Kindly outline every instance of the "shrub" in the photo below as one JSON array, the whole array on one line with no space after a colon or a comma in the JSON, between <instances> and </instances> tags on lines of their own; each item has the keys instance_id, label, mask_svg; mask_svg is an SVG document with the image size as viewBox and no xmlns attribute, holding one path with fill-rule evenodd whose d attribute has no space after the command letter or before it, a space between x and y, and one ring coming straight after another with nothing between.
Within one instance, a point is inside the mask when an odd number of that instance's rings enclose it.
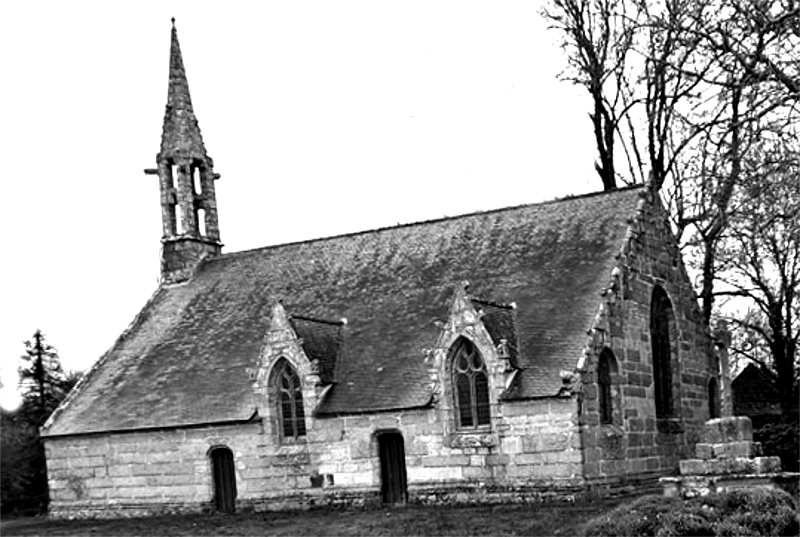
<instances>
[{"instance_id":1,"label":"shrub","mask_svg":"<svg viewBox=\"0 0 800 537\"><path fill-rule=\"evenodd\" d=\"M714 525L711 514L702 510L690 509L686 511L675 511L668 513L662 518L660 527L656 531L655 535L660 536L715 536Z\"/></svg>"},{"instance_id":2,"label":"shrub","mask_svg":"<svg viewBox=\"0 0 800 537\"><path fill-rule=\"evenodd\" d=\"M726 494L714 497L710 497L708 501L715 503L719 510L721 519L717 529L717 535L797 535L799 530L796 506L791 496L782 490L749 489L732 491Z\"/></svg>"},{"instance_id":3,"label":"shrub","mask_svg":"<svg viewBox=\"0 0 800 537\"><path fill-rule=\"evenodd\" d=\"M754 428L754 440L762 443L765 455L780 456L784 471L800 472L800 428L797 424L797 416L792 416L790 420L786 421L766 422Z\"/></svg>"},{"instance_id":4,"label":"shrub","mask_svg":"<svg viewBox=\"0 0 800 537\"><path fill-rule=\"evenodd\" d=\"M627 505L621 505L607 514L591 520L584 529L584 534L591 537L612 536L655 536L662 523L665 516L671 513L680 512L683 503L680 499L649 495L640 498Z\"/></svg>"},{"instance_id":5,"label":"shrub","mask_svg":"<svg viewBox=\"0 0 800 537\"><path fill-rule=\"evenodd\" d=\"M620 506L606 514L591 520L583 528L583 535L594 537L607 536L681 536L696 535L700 536L783 535L797 535L799 531L797 509L791 496L780 490L747 489L716 495L688 499L670 498L653 495L640 498L631 503Z\"/></svg>"}]
</instances>

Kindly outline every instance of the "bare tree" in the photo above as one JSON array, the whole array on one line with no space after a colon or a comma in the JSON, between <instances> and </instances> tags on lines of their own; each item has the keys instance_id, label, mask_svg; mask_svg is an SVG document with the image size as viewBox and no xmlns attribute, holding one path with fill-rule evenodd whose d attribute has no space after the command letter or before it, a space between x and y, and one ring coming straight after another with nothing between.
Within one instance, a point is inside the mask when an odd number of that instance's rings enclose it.
<instances>
[{"instance_id":1,"label":"bare tree","mask_svg":"<svg viewBox=\"0 0 800 537\"><path fill-rule=\"evenodd\" d=\"M562 78L584 87L592 99L592 110L589 115L592 125L598 156L595 167L606 191L617 187L617 175L615 161L616 142L625 126L628 112L636 103L635 86L629 63L630 58L633 54L633 43L638 29L640 16L637 6L624 0L555 0L544 11L544 15L562 35L562 47L566 53L568 67ZM638 176L632 167L631 180Z\"/></svg>"},{"instance_id":2,"label":"bare tree","mask_svg":"<svg viewBox=\"0 0 800 537\"><path fill-rule=\"evenodd\" d=\"M791 401L797 369L798 304L797 273L798 172L797 161L800 126L800 5L794 0L551 0L542 13L560 35L568 64L562 78L587 88L593 107L590 115L598 152L596 168L605 190L619 184L646 181L662 196L694 278L704 319L709 325L713 315L721 315L719 297L724 297L727 317L731 308L748 313L732 316L740 332L737 354L771 366L783 402Z\"/></svg>"},{"instance_id":3,"label":"bare tree","mask_svg":"<svg viewBox=\"0 0 800 537\"><path fill-rule=\"evenodd\" d=\"M753 304L745 315L733 316L731 320L752 337L741 340L743 344L733 349L735 353L763 366L771 372L779 394L784 415L788 417L795 403L795 389L800 368L798 349L800 342L800 180L800 154L795 147L787 147L785 139L762 143L758 150L759 159L752 157L744 165L751 169L737 201L739 205L728 229L728 238L720 252L720 257L724 264L719 279L722 287L718 295L744 299L746 304ZM770 350L768 355L759 351L764 348Z\"/></svg>"},{"instance_id":4,"label":"bare tree","mask_svg":"<svg viewBox=\"0 0 800 537\"><path fill-rule=\"evenodd\" d=\"M669 210L677 236L699 276L697 285L705 321L710 322L715 303L715 281L720 267L716 256L730 218L730 205L741 180L742 161L764 132L792 129L797 125L800 35L800 8L789 0L552 0L543 14L560 34L568 65L563 78L587 88L593 103L592 123L598 150L597 170L606 190L618 183L642 182L647 176L653 189L660 192ZM627 170L614 160L627 163Z\"/></svg>"},{"instance_id":5,"label":"bare tree","mask_svg":"<svg viewBox=\"0 0 800 537\"><path fill-rule=\"evenodd\" d=\"M707 4L706 9L692 15L702 17L687 27L687 35L700 55L711 60L704 71L695 71L695 77L703 80L703 93L714 101L694 109L694 126L703 134L693 139L693 150L684 152L681 177L677 176L665 193L673 213L674 222L680 237L686 232L686 242L700 274L699 293L704 318L709 322L715 305L715 280L718 273L717 250L730 220L731 202L742 180L742 163L764 137L796 132L798 122L798 98L797 85L800 69L794 53L800 45L798 8L790 2L751 0L718 0Z\"/></svg>"}]
</instances>

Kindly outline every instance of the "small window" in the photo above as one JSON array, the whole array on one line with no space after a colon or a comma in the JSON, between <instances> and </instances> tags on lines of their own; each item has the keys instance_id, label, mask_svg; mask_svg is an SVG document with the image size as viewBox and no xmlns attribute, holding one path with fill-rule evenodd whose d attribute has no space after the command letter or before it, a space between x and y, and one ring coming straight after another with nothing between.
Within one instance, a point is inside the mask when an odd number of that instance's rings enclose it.
<instances>
[{"instance_id":1,"label":"small window","mask_svg":"<svg viewBox=\"0 0 800 537\"><path fill-rule=\"evenodd\" d=\"M201 170L196 166L192 166L191 171L193 186L193 193L197 196L202 195L203 191L202 189L201 176Z\"/></svg>"},{"instance_id":2,"label":"small window","mask_svg":"<svg viewBox=\"0 0 800 537\"><path fill-rule=\"evenodd\" d=\"M489 389L488 378L485 362L478 350L471 342L464 338L460 338L453 347L451 353L451 360L453 376L454 401L456 409L456 418L458 427L467 429L490 425Z\"/></svg>"},{"instance_id":3,"label":"small window","mask_svg":"<svg viewBox=\"0 0 800 537\"><path fill-rule=\"evenodd\" d=\"M198 234L199 236L204 237L206 236L206 223L205 218L206 220L205 209L199 208L196 212L196 218Z\"/></svg>"},{"instance_id":4,"label":"small window","mask_svg":"<svg viewBox=\"0 0 800 537\"><path fill-rule=\"evenodd\" d=\"M278 422L282 438L288 438L297 439L306 435L306 429L302 393L302 388L299 377L287 360L282 359L276 364L273 374L273 391L277 405Z\"/></svg>"},{"instance_id":5,"label":"small window","mask_svg":"<svg viewBox=\"0 0 800 537\"><path fill-rule=\"evenodd\" d=\"M609 424L613 423L613 412L614 410L612 388L613 384L613 376L617 371L617 366L615 357L610 349L604 348L599 357L597 372L599 412L601 424Z\"/></svg>"}]
</instances>

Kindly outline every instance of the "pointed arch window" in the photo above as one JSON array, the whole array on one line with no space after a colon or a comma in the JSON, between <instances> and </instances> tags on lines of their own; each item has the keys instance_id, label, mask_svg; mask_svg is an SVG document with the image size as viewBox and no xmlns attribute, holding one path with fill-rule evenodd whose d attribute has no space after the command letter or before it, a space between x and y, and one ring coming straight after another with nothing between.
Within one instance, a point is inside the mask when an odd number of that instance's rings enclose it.
<instances>
[{"instance_id":1,"label":"pointed arch window","mask_svg":"<svg viewBox=\"0 0 800 537\"><path fill-rule=\"evenodd\" d=\"M655 387L655 397L656 417L661 418L669 418L674 417L672 355L670 325L672 318L672 305L665 291L660 286L656 286L652 292L650 325L653 375Z\"/></svg>"},{"instance_id":2,"label":"pointed arch window","mask_svg":"<svg viewBox=\"0 0 800 537\"><path fill-rule=\"evenodd\" d=\"M490 424L489 388L486 364L476 346L465 338L460 338L454 345L451 350L452 382L454 394L454 404L456 412L456 420L458 428L467 429L482 427Z\"/></svg>"},{"instance_id":3,"label":"pointed arch window","mask_svg":"<svg viewBox=\"0 0 800 537\"><path fill-rule=\"evenodd\" d=\"M306 435L306 431L301 382L295 370L287 360L282 358L276 364L272 375L273 379L272 388L277 408L278 425L283 439L298 439Z\"/></svg>"},{"instance_id":4,"label":"pointed arch window","mask_svg":"<svg viewBox=\"0 0 800 537\"><path fill-rule=\"evenodd\" d=\"M708 395L709 417L710 419L714 419L719 417L719 401L718 386L716 378L711 378L709 382L708 389Z\"/></svg>"},{"instance_id":5,"label":"pointed arch window","mask_svg":"<svg viewBox=\"0 0 800 537\"><path fill-rule=\"evenodd\" d=\"M598 388L598 397L600 420L600 424L612 424L614 408L612 387L613 385L613 375L617 373L617 363L612 351L606 347L601 353L599 357L597 370Z\"/></svg>"}]
</instances>

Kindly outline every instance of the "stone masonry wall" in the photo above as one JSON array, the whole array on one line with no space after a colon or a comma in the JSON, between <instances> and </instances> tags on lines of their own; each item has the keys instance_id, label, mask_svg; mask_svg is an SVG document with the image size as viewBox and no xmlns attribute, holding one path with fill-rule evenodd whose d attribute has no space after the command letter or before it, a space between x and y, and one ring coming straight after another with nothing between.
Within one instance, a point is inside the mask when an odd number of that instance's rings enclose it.
<instances>
[{"instance_id":1,"label":"stone masonry wall","mask_svg":"<svg viewBox=\"0 0 800 537\"><path fill-rule=\"evenodd\" d=\"M605 300L599 310L582 365L581 428L585 452L585 475L589 483L602 486L629 483L677 473L679 459L689 457L699 439L704 422L709 418L708 385L715 372L710 339L697 305L697 300L659 201L643 198L639 215L634 219L628 239L619 256L619 264L609 276L609 287L604 293ZM650 323L651 298L656 284L665 290L672 305L674 318L669 322L674 409L674 419L656 418ZM598 357L604 348L610 349L616 359L618 371L612 375L613 418L610 424L600 424L597 372Z\"/></svg>"},{"instance_id":2,"label":"stone masonry wall","mask_svg":"<svg viewBox=\"0 0 800 537\"><path fill-rule=\"evenodd\" d=\"M198 511L209 508L214 494L209 453L213 447L227 446L233 451L236 468L236 482L239 500L249 500L261 495L262 477L268 470L266 463L258 454L260 444L264 439L260 422L247 424L147 432L115 433L77 437L52 437L45 440L50 494L50 513L54 516L104 516L123 510L130 515L177 511Z\"/></svg>"},{"instance_id":3,"label":"stone masonry wall","mask_svg":"<svg viewBox=\"0 0 800 537\"><path fill-rule=\"evenodd\" d=\"M270 432L265 420L246 424L47 439L46 445L51 496L51 514L56 517L129 516L158 513L207 511L213 509L214 488L209 453L213 447L226 446L234 453L239 508L270 509L302 508L317 505L362 505L379 502L381 480L377 436L382 432L400 432L404 439L408 482L409 501L424 503L460 503L477 501L534 501L550 495L574 494L582 484L576 401L568 399L504 404L505 421L492 445L455 445L445 434L437 412L432 409L308 420L309 426L306 441L281 445Z\"/></svg>"},{"instance_id":4,"label":"stone masonry wall","mask_svg":"<svg viewBox=\"0 0 800 537\"><path fill-rule=\"evenodd\" d=\"M170 511L195 511L213 508L214 493L209 452L215 446L228 446L234 454L239 508L280 509L319 505L362 504L380 501L381 479L378 439L382 432L398 432L403 436L409 501L424 503L452 503L508 501L537 501L544 497L573 495L583 486L581 440L576 396L524 401L502 401L501 396L513 370L498 353L463 288L457 291L449 320L435 348L428 351L430 373L436 395L434 405L421 409L347 416L317 417L314 412L326 390L298 343L280 305L275 305L270 331L265 337L260 367L252 373L255 389L262 394L257 420L245 424L48 439L46 444L52 497L52 512L57 516L112 516ZM450 382L441 382L451 375L447 359L448 348L460 337L469 337L484 357L489 375L492 425L464 431L456 428ZM299 439L281 439L275 401L271 401L268 384L271 368L280 359L289 360L302 380L307 434Z\"/></svg>"}]
</instances>

